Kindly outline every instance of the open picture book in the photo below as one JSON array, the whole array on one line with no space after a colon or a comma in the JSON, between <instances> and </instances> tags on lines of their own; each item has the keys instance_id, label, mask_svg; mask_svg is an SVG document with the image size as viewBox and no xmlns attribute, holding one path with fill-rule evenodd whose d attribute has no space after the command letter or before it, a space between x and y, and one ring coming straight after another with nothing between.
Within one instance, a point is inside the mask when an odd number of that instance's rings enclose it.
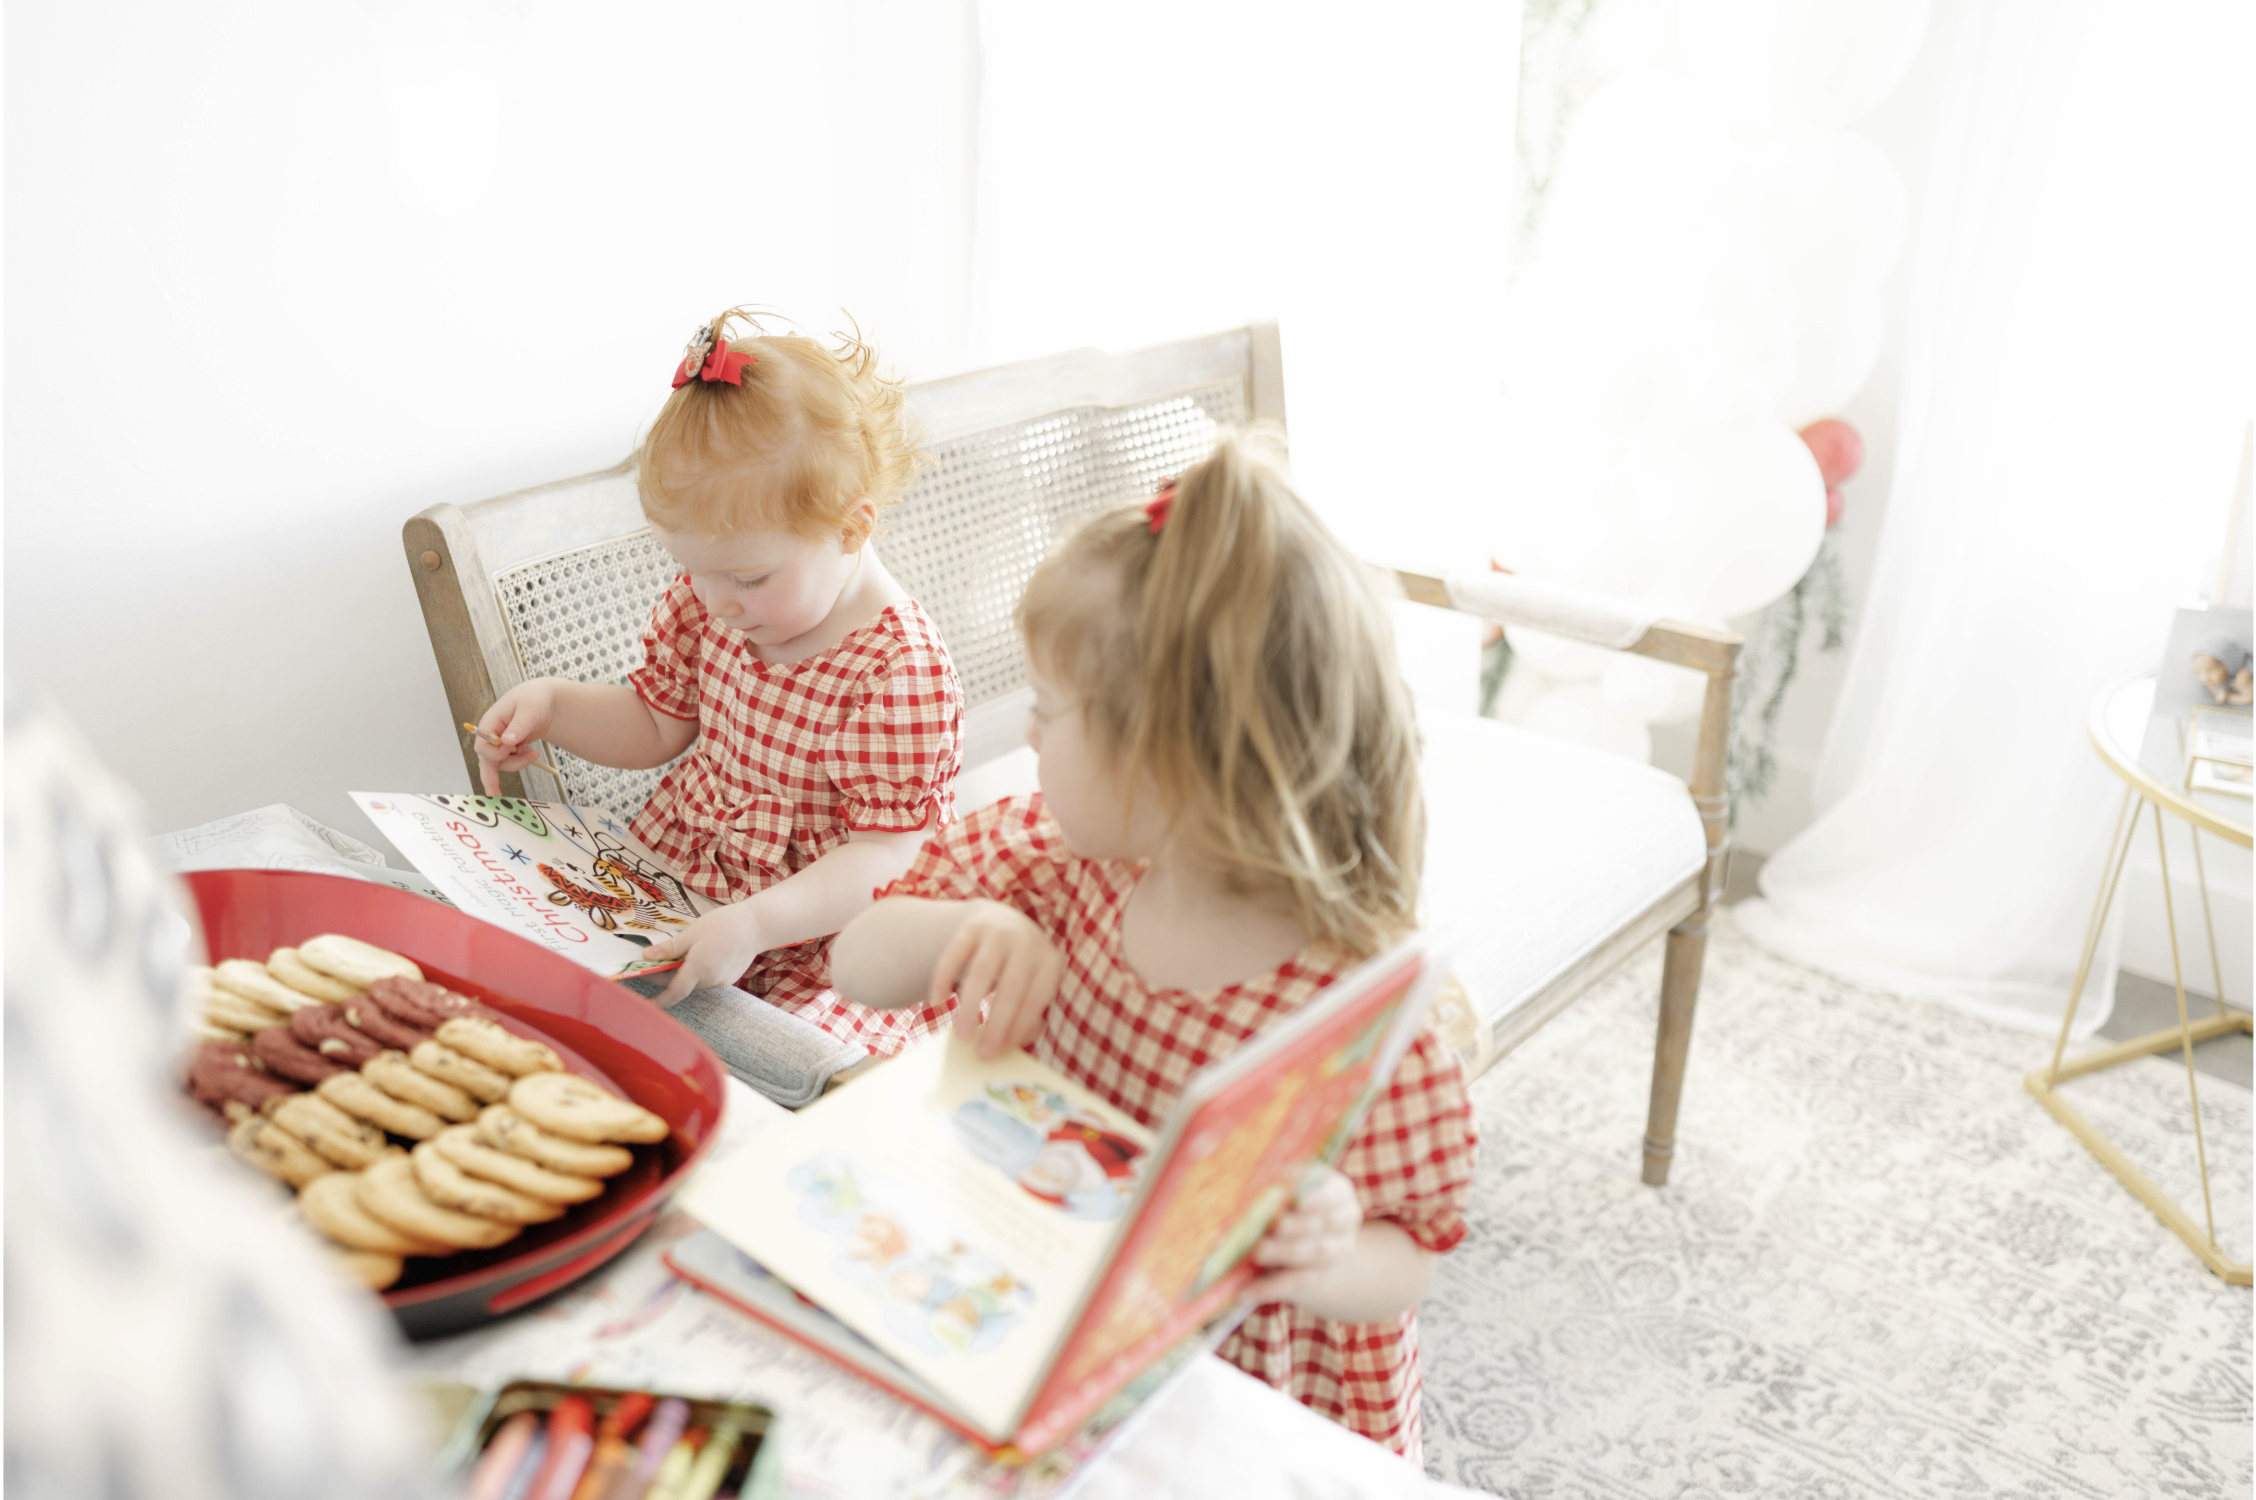
<instances>
[{"instance_id":1,"label":"open picture book","mask_svg":"<svg viewBox=\"0 0 2256 1500\"><path fill-rule=\"evenodd\" d=\"M653 964L642 957L646 949L717 905L691 890L611 812L550 802L454 794L355 793L349 794L385 837L458 908L533 940L606 977L625 980L678 967L678 960Z\"/></svg>"},{"instance_id":2,"label":"open picture book","mask_svg":"<svg viewBox=\"0 0 2256 1500\"><path fill-rule=\"evenodd\" d=\"M1414 936L1364 965L1193 1077L1155 1133L1021 1051L988 1062L952 1036L915 1047L815 1103L698 1175L679 1202L719 1236L686 1242L668 1260L685 1277L925 1409L989 1447L1035 1456L1075 1432L1135 1378L1232 1317L1255 1273L1246 1256L1313 1169L1336 1162L1419 1029L1442 970L1428 940Z\"/></svg>"}]
</instances>

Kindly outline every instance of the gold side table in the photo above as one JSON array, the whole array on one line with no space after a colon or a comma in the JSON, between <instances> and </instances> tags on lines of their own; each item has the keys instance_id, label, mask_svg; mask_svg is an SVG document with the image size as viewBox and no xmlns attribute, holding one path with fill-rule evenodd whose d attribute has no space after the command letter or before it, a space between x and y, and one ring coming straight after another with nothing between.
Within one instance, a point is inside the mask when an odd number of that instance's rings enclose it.
<instances>
[{"instance_id":1,"label":"gold side table","mask_svg":"<svg viewBox=\"0 0 2256 1500\"><path fill-rule=\"evenodd\" d=\"M2102 692L2093 705L2089 734L2102 761L2127 783L2059 1036L2049 1065L2026 1075L2025 1087L2221 1278L2232 1284L2251 1285L2251 1265L2230 1259L2217 1244L2193 1050L2194 1043L2234 1031L2251 1032L2251 1013L2225 1004L2201 845L2204 832L2245 850L2251 848L2250 802L2221 794L2186 791L2186 749L2181 732L2148 734L2156 683L2149 673ZM2118 882L2144 816L2151 811L2161 871L2179 1024L2063 1062L2067 1038L2098 948ZM2199 1224L2056 1090L2064 1081L2175 1048L2184 1056L2206 1224ZM2163 823L2165 813L2189 823L2216 1003L2216 1015L2189 1018Z\"/></svg>"}]
</instances>

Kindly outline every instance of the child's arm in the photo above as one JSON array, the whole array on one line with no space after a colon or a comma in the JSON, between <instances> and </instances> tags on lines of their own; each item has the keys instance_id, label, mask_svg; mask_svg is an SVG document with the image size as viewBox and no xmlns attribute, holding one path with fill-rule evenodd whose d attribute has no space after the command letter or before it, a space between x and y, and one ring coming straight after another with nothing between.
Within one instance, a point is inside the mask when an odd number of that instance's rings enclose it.
<instances>
[{"instance_id":1,"label":"child's arm","mask_svg":"<svg viewBox=\"0 0 2256 1500\"><path fill-rule=\"evenodd\" d=\"M836 933L869 907L870 892L907 874L927 836L927 829L900 832L850 832L847 841L798 872L744 900L709 913L646 951L650 960L683 959L657 1003L670 1007L697 988L735 983L763 952Z\"/></svg>"},{"instance_id":2,"label":"child's arm","mask_svg":"<svg viewBox=\"0 0 2256 1500\"><path fill-rule=\"evenodd\" d=\"M1249 1289L1258 1302L1289 1302L1321 1318L1354 1323L1388 1321L1415 1306L1430 1284L1434 1256L1392 1221L1365 1218L1351 1182L1338 1171L1328 1171L1320 1185L1279 1216L1252 1254L1254 1264L1271 1269Z\"/></svg>"},{"instance_id":3,"label":"child's arm","mask_svg":"<svg viewBox=\"0 0 2256 1500\"><path fill-rule=\"evenodd\" d=\"M483 785L488 796L499 795L499 774L520 769L536 758L530 742L543 739L588 761L617 768L640 769L663 765L685 750L698 735L698 721L678 719L653 709L630 687L619 684L591 684L550 677L533 679L503 694L481 719L475 742Z\"/></svg>"},{"instance_id":4,"label":"child's arm","mask_svg":"<svg viewBox=\"0 0 2256 1500\"><path fill-rule=\"evenodd\" d=\"M954 1027L959 1035L976 1042L979 1056L991 1058L1033 1042L1063 973L1064 959L1040 927L1013 907L989 900L945 901L895 895L877 903L849 922L832 943L832 981L845 998L881 1010L944 1005L952 992L960 998ZM981 1000L989 1000L987 1025L979 1023Z\"/></svg>"}]
</instances>

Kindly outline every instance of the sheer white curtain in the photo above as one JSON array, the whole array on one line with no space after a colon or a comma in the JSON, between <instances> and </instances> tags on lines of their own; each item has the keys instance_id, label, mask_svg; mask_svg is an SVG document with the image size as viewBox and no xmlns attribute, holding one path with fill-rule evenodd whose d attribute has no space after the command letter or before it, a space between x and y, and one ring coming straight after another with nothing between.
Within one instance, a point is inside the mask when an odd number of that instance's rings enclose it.
<instances>
[{"instance_id":1,"label":"sheer white curtain","mask_svg":"<svg viewBox=\"0 0 2256 1500\"><path fill-rule=\"evenodd\" d=\"M2083 732L2089 700L2103 684L2155 664L2171 612L2214 573L2243 421L2252 406L2251 197L2256 181L2248 96L2252 9L2244 4L2169 3L2127 8L2089 0L1986 0L1969 14L1954 58L1916 243L1897 475L1841 701L1818 769L1818 818L1762 871L1762 899L1738 907L1740 925L1765 946L1862 983L2030 1027L2058 1025L2120 787L2099 766ZM2104 1021L2112 995L2112 965L2078 1018L2084 1031Z\"/></svg>"}]
</instances>

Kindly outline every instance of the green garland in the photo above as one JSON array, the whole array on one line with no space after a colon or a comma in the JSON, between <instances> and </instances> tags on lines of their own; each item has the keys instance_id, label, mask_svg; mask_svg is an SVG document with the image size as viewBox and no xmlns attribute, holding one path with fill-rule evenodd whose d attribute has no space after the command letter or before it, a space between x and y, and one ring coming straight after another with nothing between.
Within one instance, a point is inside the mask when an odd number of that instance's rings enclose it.
<instances>
[{"instance_id":1,"label":"green garland","mask_svg":"<svg viewBox=\"0 0 2256 1500\"><path fill-rule=\"evenodd\" d=\"M1793 587L1759 615L1747 635L1739 660L1733 701L1726 783L1734 826L1743 807L1763 800L1774 787L1779 768L1775 748L1777 724L1789 689L1797 677L1805 638L1813 622L1821 630L1815 645L1820 653L1838 652L1845 641L1847 591L1837 549L1830 531L1810 567Z\"/></svg>"}]
</instances>

